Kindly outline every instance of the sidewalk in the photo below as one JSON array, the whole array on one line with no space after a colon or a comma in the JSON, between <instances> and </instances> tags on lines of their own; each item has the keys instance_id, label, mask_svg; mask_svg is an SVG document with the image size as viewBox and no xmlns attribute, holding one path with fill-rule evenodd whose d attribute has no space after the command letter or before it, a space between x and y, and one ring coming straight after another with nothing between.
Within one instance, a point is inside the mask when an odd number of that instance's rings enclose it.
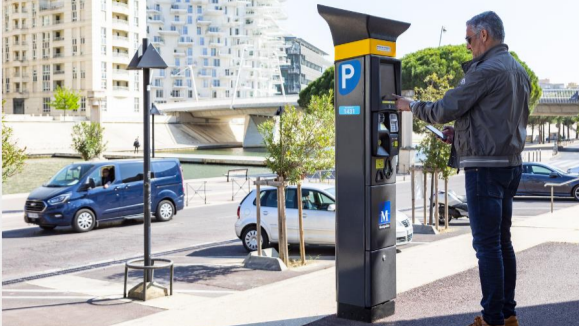
<instances>
[{"instance_id":1,"label":"sidewalk","mask_svg":"<svg viewBox=\"0 0 579 326\"><path fill-rule=\"evenodd\" d=\"M122 300L122 266L31 281L4 288L4 292L23 290L67 293L78 298L68 303L58 302L54 311L78 311L73 315L78 316L84 304L103 321L97 325L131 326L162 325L195 325L210 326L243 325L363 325L358 323L336 319L335 270L331 261L317 261L310 266L292 269L288 272L280 273L252 271L239 268L239 259L232 256L213 257L214 264L195 264L198 257L212 257L212 250L198 253L194 252L173 259L182 266L175 284L176 295L144 302ZM579 204L569 208L523 220L515 221L512 229L514 245L519 257L519 284L517 290L520 314L525 326L539 325L546 326L573 325L579 318L579 260L575 259L579 254ZM397 314L379 324L386 325L427 325L432 326L467 325L479 312L480 293L477 264L469 233L405 249L397 257ZM42 318L40 309L33 315L34 308L7 307L4 300L4 324L11 325L17 315L23 318ZM59 323L45 325L90 325L65 315L57 318ZM233 255L241 246L232 246L229 253ZM138 280L135 273L130 282L134 285ZM42 303L50 305L47 299ZM558 320L555 324L548 320ZM161 273L158 278L165 279Z\"/></svg>"}]
</instances>

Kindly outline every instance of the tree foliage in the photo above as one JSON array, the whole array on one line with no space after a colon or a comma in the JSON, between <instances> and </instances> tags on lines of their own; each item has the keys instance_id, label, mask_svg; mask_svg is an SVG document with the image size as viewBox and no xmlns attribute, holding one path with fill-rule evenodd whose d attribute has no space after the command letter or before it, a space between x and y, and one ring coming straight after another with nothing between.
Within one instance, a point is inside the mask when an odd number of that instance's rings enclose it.
<instances>
[{"instance_id":1,"label":"tree foliage","mask_svg":"<svg viewBox=\"0 0 579 326\"><path fill-rule=\"evenodd\" d=\"M333 90L322 96L312 96L309 106L311 109L309 113L299 110L292 106L286 106L284 112L280 117L279 128L272 119L263 123L257 128L264 139L264 144L268 154L266 161L267 167L290 183L295 184L302 180L304 175L313 173L318 170L326 170L334 166L334 151L332 147L334 140L334 133Z\"/></svg>"},{"instance_id":2,"label":"tree foliage","mask_svg":"<svg viewBox=\"0 0 579 326\"><path fill-rule=\"evenodd\" d=\"M321 77L312 82L304 89L300 92L299 97L298 103L300 107L305 109L309 114L309 105L311 100L313 96L323 96L328 94L330 90L334 90L334 66L331 66L323 73ZM332 100L332 106L333 104L333 97Z\"/></svg>"},{"instance_id":3,"label":"tree foliage","mask_svg":"<svg viewBox=\"0 0 579 326\"><path fill-rule=\"evenodd\" d=\"M87 161L91 159L99 157L106 149L107 143L103 141L104 128L99 123L93 122L88 123L86 122L82 122L73 126L72 139L72 148L80 154L83 160Z\"/></svg>"},{"instance_id":4,"label":"tree foliage","mask_svg":"<svg viewBox=\"0 0 579 326\"><path fill-rule=\"evenodd\" d=\"M23 168L26 157L25 152L26 148L19 148L16 141L12 137L13 133L13 129L4 124L4 119L2 119L2 176L3 182L9 178L20 172Z\"/></svg>"},{"instance_id":5,"label":"tree foliage","mask_svg":"<svg viewBox=\"0 0 579 326\"><path fill-rule=\"evenodd\" d=\"M451 145L444 143L431 133L427 133L417 148L420 151L425 154L425 159L423 163L424 167L428 169L435 169L441 172L445 180L455 171L447 166L451 151ZM434 73L425 78L424 84L429 86L425 88L417 88L415 89L417 100L433 102L441 99L447 91L451 88L449 83L452 78L451 76L445 76L440 78ZM433 125L442 131L443 125ZM419 123L423 126L426 124L420 121ZM420 130L426 130L422 126ZM415 123L419 119L414 119Z\"/></svg>"},{"instance_id":6,"label":"tree foliage","mask_svg":"<svg viewBox=\"0 0 579 326\"><path fill-rule=\"evenodd\" d=\"M79 100L80 102L80 94L76 91L58 86L54 93L54 100L49 103L50 107L52 107L57 110L70 111L70 110L75 111L80 107Z\"/></svg>"}]
</instances>

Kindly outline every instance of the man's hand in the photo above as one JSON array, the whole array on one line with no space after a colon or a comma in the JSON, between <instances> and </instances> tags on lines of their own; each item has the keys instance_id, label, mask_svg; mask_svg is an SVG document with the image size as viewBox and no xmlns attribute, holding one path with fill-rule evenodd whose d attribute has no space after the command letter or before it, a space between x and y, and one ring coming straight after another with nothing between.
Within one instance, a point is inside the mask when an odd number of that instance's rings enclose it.
<instances>
[{"instance_id":1,"label":"man's hand","mask_svg":"<svg viewBox=\"0 0 579 326\"><path fill-rule=\"evenodd\" d=\"M396 99L396 104L395 104L398 111L411 111L410 103L412 102L411 100L401 96L395 95L397 94L392 94Z\"/></svg>"},{"instance_id":2,"label":"man's hand","mask_svg":"<svg viewBox=\"0 0 579 326\"><path fill-rule=\"evenodd\" d=\"M444 126L442 133L446 136L446 140L442 141L448 144L453 144L454 136L454 127L450 126Z\"/></svg>"}]
</instances>

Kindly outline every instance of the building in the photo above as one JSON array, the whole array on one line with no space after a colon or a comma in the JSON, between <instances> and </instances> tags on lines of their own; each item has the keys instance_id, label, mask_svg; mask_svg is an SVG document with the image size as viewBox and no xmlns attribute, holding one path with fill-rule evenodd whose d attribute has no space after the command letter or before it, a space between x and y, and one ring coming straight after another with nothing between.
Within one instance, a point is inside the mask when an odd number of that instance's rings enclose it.
<instances>
[{"instance_id":1,"label":"building","mask_svg":"<svg viewBox=\"0 0 579 326\"><path fill-rule=\"evenodd\" d=\"M282 67L282 73L285 83L285 92L288 94L297 94L311 82L320 77L323 73L331 64L326 58L328 54L304 40L296 37L285 37L287 57L291 63L289 66ZM281 88L277 91L281 94Z\"/></svg>"},{"instance_id":2,"label":"building","mask_svg":"<svg viewBox=\"0 0 579 326\"><path fill-rule=\"evenodd\" d=\"M125 70L132 56L146 35L146 0L61 0L57 1L37 0L3 0L4 17L2 54L3 66L3 96L6 101L5 114L64 115L47 105L53 97L53 91L59 86L78 90L82 96L80 110L71 115L87 116L96 121L138 116L143 88L139 73Z\"/></svg>"},{"instance_id":3,"label":"building","mask_svg":"<svg viewBox=\"0 0 579 326\"><path fill-rule=\"evenodd\" d=\"M281 9L281 0L149 0L147 8L148 37L169 67L164 71L154 71L151 87L152 101L162 103L211 99L268 97L277 94L277 85L281 84L281 67L287 64L283 37L277 24L278 20L287 18Z\"/></svg>"},{"instance_id":4,"label":"building","mask_svg":"<svg viewBox=\"0 0 579 326\"><path fill-rule=\"evenodd\" d=\"M539 82L539 86L543 89L565 89L565 84L563 83L551 83L550 79L540 79Z\"/></svg>"}]
</instances>

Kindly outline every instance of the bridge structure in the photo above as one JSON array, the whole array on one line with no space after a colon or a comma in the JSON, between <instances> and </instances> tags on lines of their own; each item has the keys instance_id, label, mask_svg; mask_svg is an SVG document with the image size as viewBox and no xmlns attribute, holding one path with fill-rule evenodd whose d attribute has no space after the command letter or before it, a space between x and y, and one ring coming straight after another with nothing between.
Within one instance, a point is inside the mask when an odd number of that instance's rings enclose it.
<instances>
[{"instance_id":1,"label":"bridge structure","mask_svg":"<svg viewBox=\"0 0 579 326\"><path fill-rule=\"evenodd\" d=\"M532 114L534 116L575 116L579 115L579 89L544 89L543 94L539 101Z\"/></svg>"},{"instance_id":2,"label":"bridge structure","mask_svg":"<svg viewBox=\"0 0 579 326\"><path fill-rule=\"evenodd\" d=\"M263 139L258 130L258 125L273 117L279 112L279 108L288 105L298 107L298 95L288 95L284 96L279 96L259 98L229 99L218 99L194 101L189 101L169 103L155 103L155 105L160 112L167 113L171 113L177 117L178 122L186 125L191 129L199 129L201 125L206 125L213 122L214 132L218 132L217 128L223 128L224 123L233 119L240 118L245 118L243 133L240 137L242 140L243 147L259 147L263 146ZM221 133L230 133L227 129Z\"/></svg>"}]
</instances>

